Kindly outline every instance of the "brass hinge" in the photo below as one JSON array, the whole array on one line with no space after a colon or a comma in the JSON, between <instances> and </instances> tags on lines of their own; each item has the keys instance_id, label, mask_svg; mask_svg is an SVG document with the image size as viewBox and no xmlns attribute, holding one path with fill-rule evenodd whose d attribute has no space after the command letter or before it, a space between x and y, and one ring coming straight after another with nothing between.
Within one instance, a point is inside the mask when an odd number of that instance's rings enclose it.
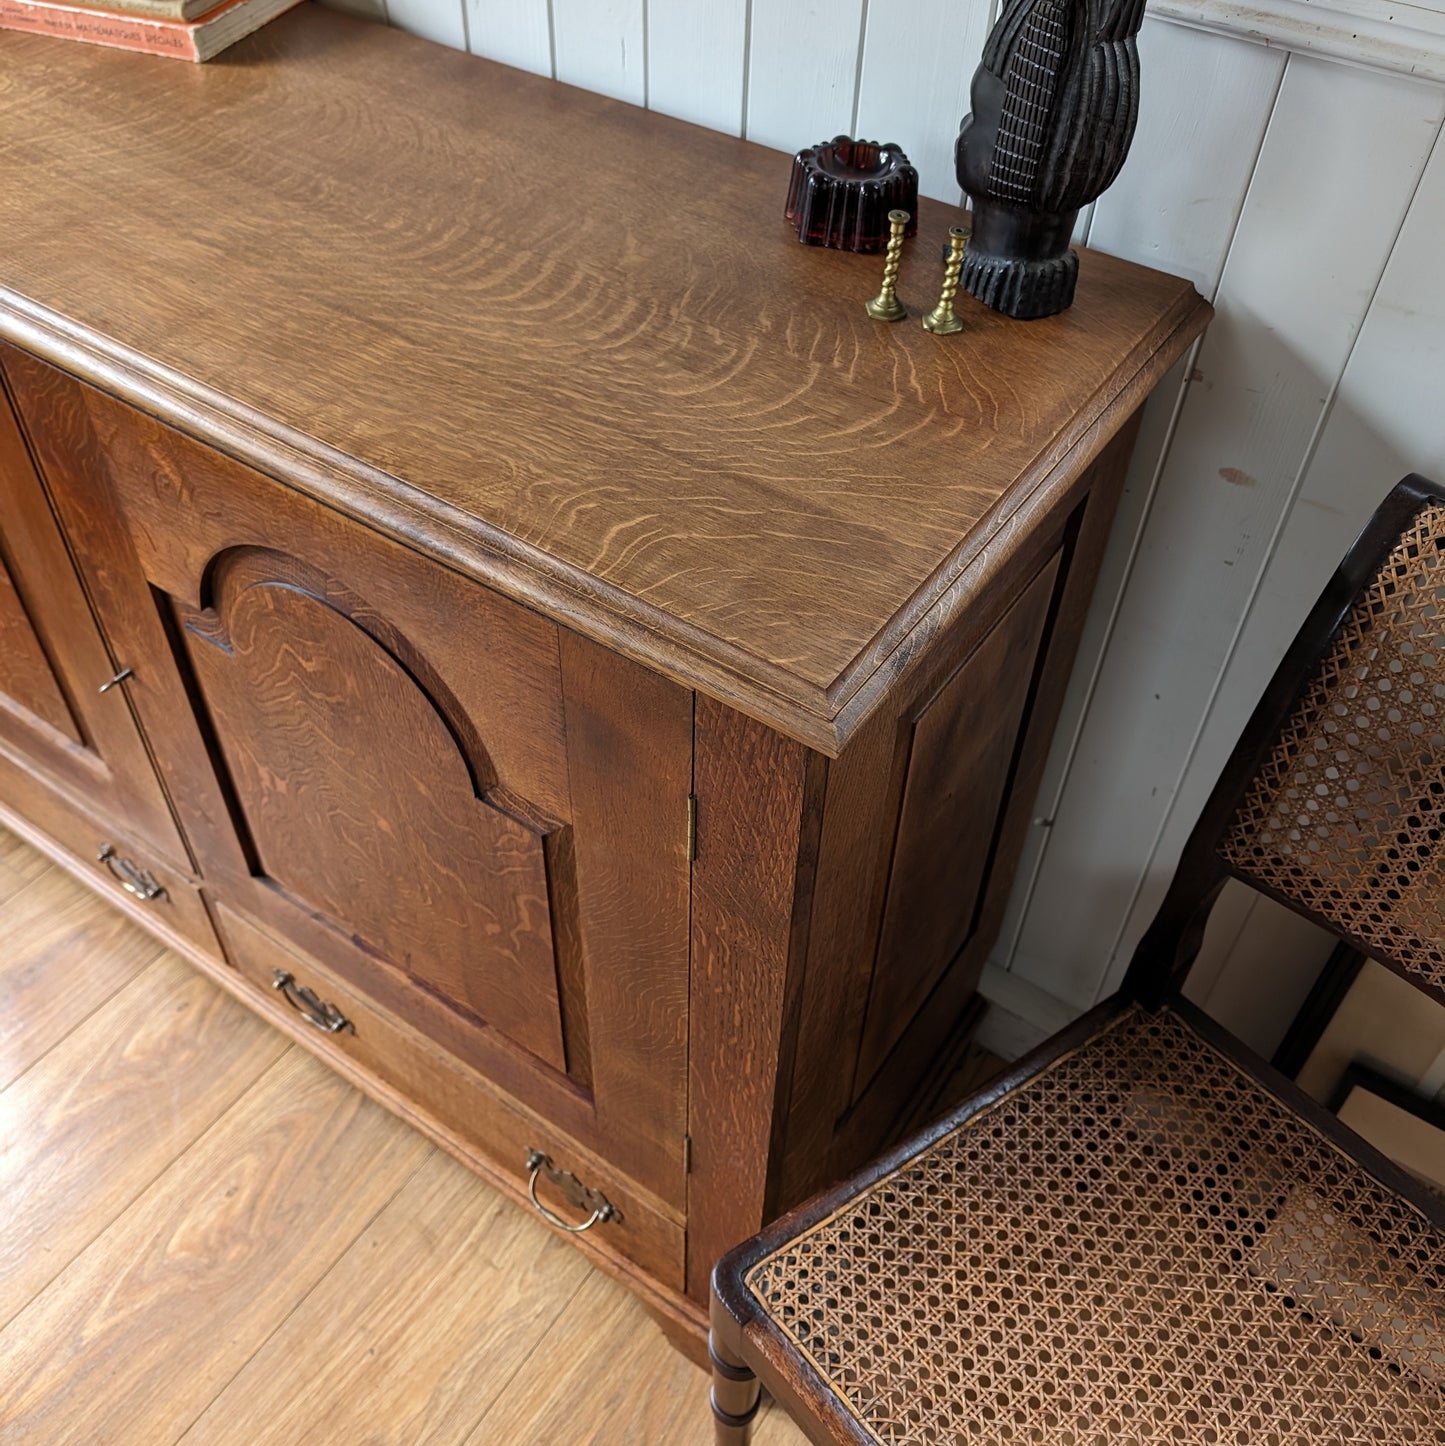
<instances>
[{"instance_id":1,"label":"brass hinge","mask_svg":"<svg viewBox=\"0 0 1445 1446\"><path fill-rule=\"evenodd\" d=\"M683 1144L683 1159L684 1173L689 1175L692 1171L692 1163L693 1143L690 1134L685 1134Z\"/></svg>"},{"instance_id":2,"label":"brass hinge","mask_svg":"<svg viewBox=\"0 0 1445 1446\"><path fill-rule=\"evenodd\" d=\"M687 803L686 859L691 862L697 858L697 796L689 794Z\"/></svg>"}]
</instances>

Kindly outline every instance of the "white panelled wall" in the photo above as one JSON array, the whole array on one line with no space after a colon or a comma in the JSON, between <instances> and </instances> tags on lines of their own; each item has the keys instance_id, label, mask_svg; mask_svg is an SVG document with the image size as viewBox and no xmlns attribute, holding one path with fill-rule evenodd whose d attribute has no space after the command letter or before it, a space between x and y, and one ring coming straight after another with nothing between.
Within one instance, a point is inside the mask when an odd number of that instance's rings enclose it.
<instances>
[{"instance_id":1,"label":"white panelled wall","mask_svg":"<svg viewBox=\"0 0 1445 1446\"><path fill-rule=\"evenodd\" d=\"M1004 930L985 978L994 1046L1014 1053L1113 988L1166 883L1188 830L1251 705L1329 572L1379 498L1409 469L1445 477L1445 290L1439 256L1445 229L1445 20L1445 0L1415 0L1411 30L1386 17L1360 23L1361 0L1258 0L1246 7L1210 0L1156 0L1140 39L1144 92L1138 134L1122 177L1080 222L1089 245L1191 278L1218 313L1196 354L1167 378L1150 404ZM989 0L334 0L343 6L448 44L788 151L840 132L899 141L919 166L924 193L956 203L951 149L993 10ZM1190 990L1260 1048L1272 1049L1329 949L1324 935L1241 889L1224 894ZM788 168L779 157L779 204Z\"/></svg>"}]
</instances>

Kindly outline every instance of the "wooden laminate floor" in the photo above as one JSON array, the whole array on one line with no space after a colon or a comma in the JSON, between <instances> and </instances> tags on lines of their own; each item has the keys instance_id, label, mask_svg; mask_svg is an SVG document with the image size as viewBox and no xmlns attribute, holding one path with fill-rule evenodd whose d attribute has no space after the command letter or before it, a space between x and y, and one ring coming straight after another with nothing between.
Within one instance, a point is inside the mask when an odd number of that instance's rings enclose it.
<instances>
[{"instance_id":1,"label":"wooden laminate floor","mask_svg":"<svg viewBox=\"0 0 1445 1446\"><path fill-rule=\"evenodd\" d=\"M704 1374L673 1351L635 1301L555 1234L255 1018L55 866L0 830L0 1442L28 1446L276 1446L375 1443L705 1446L712 1440ZM756 1446L797 1446L804 1438L780 1412L764 1409Z\"/></svg>"}]
</instances>

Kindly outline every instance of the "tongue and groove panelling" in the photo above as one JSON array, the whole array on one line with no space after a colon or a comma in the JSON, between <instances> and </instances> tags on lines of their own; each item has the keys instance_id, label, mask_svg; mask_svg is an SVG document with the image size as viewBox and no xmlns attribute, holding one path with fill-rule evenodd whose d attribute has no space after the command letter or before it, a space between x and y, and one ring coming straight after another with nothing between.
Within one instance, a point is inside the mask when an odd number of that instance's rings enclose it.
<instances>
[{"instance_id":1,"label":"tongue and groove panelling","mask_svg":"<svg viewBox=\"0 0 1445 1446\"><path fill-rule=\"evenodd\" d=\"M1445 283L1439 274L1438 239L1444 228L1445 0L1360 23L1358 0L1311 5L1307 30L1287 0L1257 0L1241 32L1238 7L1209 0L1156 0L1140 38L1144 90L1139 134L1122 177L1080 221L1079 240L1192 279L1219 312L1198 353L1160 386L1147 414L1007 919L985 979L1002 1045L1019 1043L1111 989L1149 917L1204 795L1252 701L1329 570L1373 505L1406 469L1445 474ZM924 194L956 202L950 152L995 0L346 0L340 5L431 39L778 148L779 209L791 150L841 132L899 141L919 165ZM1271 1047L1327 947L1268 905L1227 893L1201 963L1196 991L1263 1047ZM1271 1006L1239 1014L1233 982L1262 959L1278 959L1279 995ZM758 217L759 244L789 244L780 217Z\"/></svg>"}]
</instances>

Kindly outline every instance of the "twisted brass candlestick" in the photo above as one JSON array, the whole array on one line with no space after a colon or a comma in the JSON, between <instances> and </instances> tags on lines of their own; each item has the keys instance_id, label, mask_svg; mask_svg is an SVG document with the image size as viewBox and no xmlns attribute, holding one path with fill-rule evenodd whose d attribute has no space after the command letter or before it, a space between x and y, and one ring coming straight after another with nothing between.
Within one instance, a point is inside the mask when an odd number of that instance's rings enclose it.
<instances>
[{"instance_id":1,"label":"twisted brass candlestick","mask_svg":"<svg viewBox=\"0 0 1445 1446\"><path fill-rule=\"evenodd\" d=\"M950 254L945 268L940 297L937 306L922 318L922 326L930 332L942 335L953 334L963 329L963 323L954 313L953 302L958 286L968 231L959 227L952 227L949 232Z\"/></svg>"},{"instance_id":2,"label":"twisted brass candlestick","mask_svg":"<svg viewBox=\"0 0 1445 1446\"><path fill-rule=\"evenodd\" d=\"M895 295L905 228L910 218L910 212L895 209L888 212L890 235L886 250L882 287L878 296L865 303L868 314L875 319L893 322L904 319L907 310Z\"/></svg>"}]
</instances>

